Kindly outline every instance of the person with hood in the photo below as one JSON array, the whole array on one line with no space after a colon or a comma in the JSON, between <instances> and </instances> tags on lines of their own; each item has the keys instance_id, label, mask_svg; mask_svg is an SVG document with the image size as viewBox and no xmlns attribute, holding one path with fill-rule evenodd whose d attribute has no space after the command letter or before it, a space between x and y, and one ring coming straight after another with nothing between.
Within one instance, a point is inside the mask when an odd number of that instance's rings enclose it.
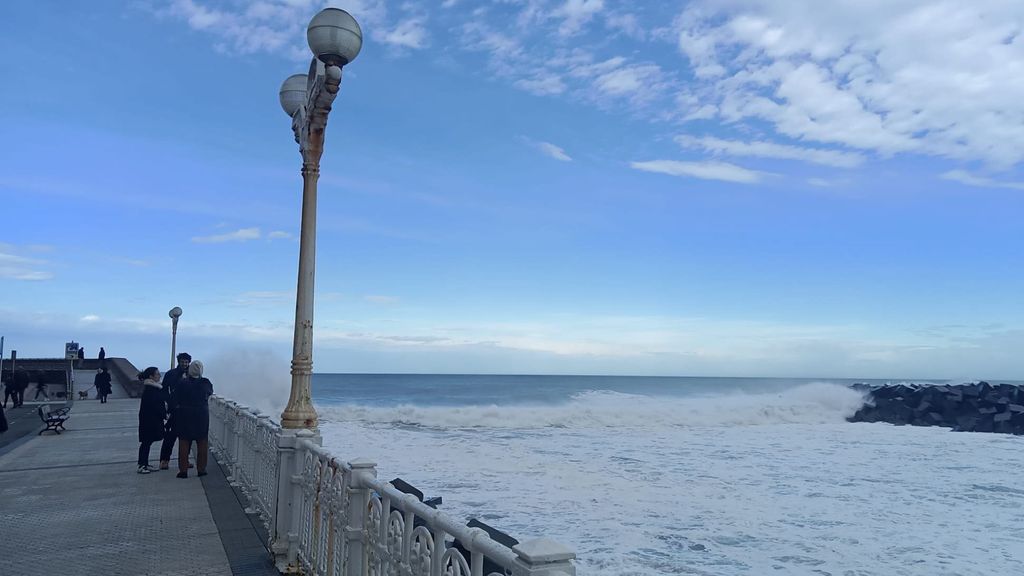
<instances>
[{"instance_id":1,"label":"person with hood","mask_svg":"<svg viewBox=\"0 0 1024 576\"><path fill-rule=\"evenodd\" d=\"M100 368L94 380L94 385L96 389L97 396L100 400L102 404L107 402L107 396L112 392L111 380L111 376L106 368Z\"/></svg>"},{"instance_id":2,"label":"person with hood","mask_svg":"<svg viewBox=\"0 0 1024 576\"><path fill-rule=\"evenodd\" d=\"M98 358L100 365L101 369L102 368L106 367L106 355L105 351L103 347L100 347L99 353L98 354Z\"/></svg>"},{"instance_id":3,"label":"person with hood","mask_svg":"<svg viewBox=\"0 0 1024 576\"><path fill-rule=\"evenodd\" d=\"M192 442L196 442L196 465L197 475L201 477L207 474L209 415L208 399L213 393L212 383L203 376L203 364L199 361L192 361L188 368L188 377L180 382L175 391L177 410L175 416L177 420L178 446L178 463L179 467L178 478L188 478L188 458Z\"/></svg>"},{"instance_id":4,"label":"person with hood","mask_svg":"<svg viewBox=\"0 0 1024 576\"><path fill-rule=\"evenodd\" d=\"M185 351L176 355L177 367L168 370L163 379L163 386L167 408L168 417L165 423L163 440L160 452L160 469L165 470L169 469L170 457L174 447L178 443L176 411L176 390L179 383L186 378L189 365L192 357Z\"/></svg>"},{"instance_id":5,"label":"person with hood","mask_svg":"<svg viewBox=\"0 0 1024 576\"><path fill-rule=\"evenodd\" d=\"M153 470L149 466L149 459L152 443L162 440L164 433L164 420L166 416L165 403L165 394L161 384L159 370L155 367L149 367L137 376L143 384L143 390L139 413L139 440L138 467L137 474L148 474Z\"/></svg>"}]
</instances>

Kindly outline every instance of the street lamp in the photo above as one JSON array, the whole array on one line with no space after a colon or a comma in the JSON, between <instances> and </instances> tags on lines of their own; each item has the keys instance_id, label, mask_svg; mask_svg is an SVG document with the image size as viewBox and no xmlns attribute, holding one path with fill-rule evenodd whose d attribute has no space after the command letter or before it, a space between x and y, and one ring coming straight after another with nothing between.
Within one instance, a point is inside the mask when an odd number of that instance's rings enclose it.
<instances>
[{"instance_id":1,"label":"street lamp","mask_svg":"<svg viewBox=\"0 0 1024 576\"><path fill-rule=\"evenodd\" d=\"M168 314L172 321L172 336L171 359L171 368L175 368L176 344L176 334L179 317L182 315L182 309L179 307L173 307L168 313Z\"/></svg>"},{"instance_id":2,"label":"street lamp","mask_svg":"<svg viewBox=\"0 0 1024 576\"><path fill-rule=\"evenodd\" d=\"M292 128L302 156L303 197L301 217L299 259L290 396L287 406L281 416L281 427L317 429L317 415L311 401L311 390L314 290L317 181L327 119L340 86L342 67L356 58L362 46L362 31L353 17L342 9L326 8L311 19L307 29L307 41L314 56L307 74L289 76L282 85L279 94L282 109L292 118Z\"/></svg>"}]
</instances>

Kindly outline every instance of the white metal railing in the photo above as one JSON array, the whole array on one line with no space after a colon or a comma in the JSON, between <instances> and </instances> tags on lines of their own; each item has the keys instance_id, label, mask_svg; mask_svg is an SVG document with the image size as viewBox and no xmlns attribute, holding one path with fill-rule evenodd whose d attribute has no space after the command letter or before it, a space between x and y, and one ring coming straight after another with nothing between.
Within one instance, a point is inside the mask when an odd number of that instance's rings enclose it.
<instances>
[{"instance_id":1,"label":"white metal railing","mask_svg":"<svg viewBox=\"0 0 1024 576\"><path fill-rule=\"evenodd\" d=\"M575 576L574 552L563 545L544 538L527 541L510 548L496 542L482 529L470 528L376 477L376 464L367 460L339 461L321 446L320 437L312 431L282 429L267 416L215 395L210 400L210 446L230 472L229 480L248 495L252 512L258 512L268 530L275 560L280 572L320 576ZM450 546L455 539L470 553L468 558L457 548ZM483 574L485 564L499 567L500 572Z\"/></svg>"}]
</instances>

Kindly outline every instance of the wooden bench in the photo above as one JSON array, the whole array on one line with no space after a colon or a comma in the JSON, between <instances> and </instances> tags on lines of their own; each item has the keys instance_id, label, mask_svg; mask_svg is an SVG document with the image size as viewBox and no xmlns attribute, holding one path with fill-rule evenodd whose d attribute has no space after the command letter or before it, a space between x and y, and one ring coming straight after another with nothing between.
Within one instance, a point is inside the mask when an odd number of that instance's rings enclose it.
<instances>
[{"instance_id":1,"label":"wooden bench","mask_svg":"<svg viewBox=\"0 0 1024 576\"><path fill-rule=\"evenodd\" d=\"M42 405L38 407L38 413L41 420L46 425L45 429L40 431L39 435L47 431L53 431L58 434L63 430L67 431L62 424L69 419L70 407L63 407L53 411L49 411L49 405Z\"/></svg>"}]
</instances>

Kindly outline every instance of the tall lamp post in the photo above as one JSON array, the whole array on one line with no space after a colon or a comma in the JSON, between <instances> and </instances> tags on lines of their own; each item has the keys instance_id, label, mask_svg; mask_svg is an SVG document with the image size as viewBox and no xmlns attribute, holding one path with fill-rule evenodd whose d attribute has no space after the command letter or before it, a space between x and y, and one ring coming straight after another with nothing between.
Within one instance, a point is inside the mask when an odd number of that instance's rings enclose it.
<instances>
[{"instance_id":1,"label":"tall lamp post","mask_svg":"<svg viewBox=\"0 0 1024 576\"><path fill-rule=\"evenodd\" d=\"M314 56L307 74L292 75L282 83L279 95L282 108L292 119L292 126L302 157L303 196L301 218L299 260L290 393L288 404L281 416L282 428L317 429L317 415L311 401L316 217L317 183L327 120L340 86L342 67L356 58L362 46L362 31L351 14L336 8L325 8L311 20L307 29L307 41Z\"/></svg>"},{"instance_id":2,"label":"tall lamp post","mask_svg":"<svg viewBox=\"0 0 1024 576\"><path fill-rule=\"evenodd\" d=\"M182 309L179 307L173 307L168 313L168 314L172 321L172 335L171 358L171 368L175 368L176 350L176 332L179 319L182 314Z\"/></svg>"}]
</instances>

